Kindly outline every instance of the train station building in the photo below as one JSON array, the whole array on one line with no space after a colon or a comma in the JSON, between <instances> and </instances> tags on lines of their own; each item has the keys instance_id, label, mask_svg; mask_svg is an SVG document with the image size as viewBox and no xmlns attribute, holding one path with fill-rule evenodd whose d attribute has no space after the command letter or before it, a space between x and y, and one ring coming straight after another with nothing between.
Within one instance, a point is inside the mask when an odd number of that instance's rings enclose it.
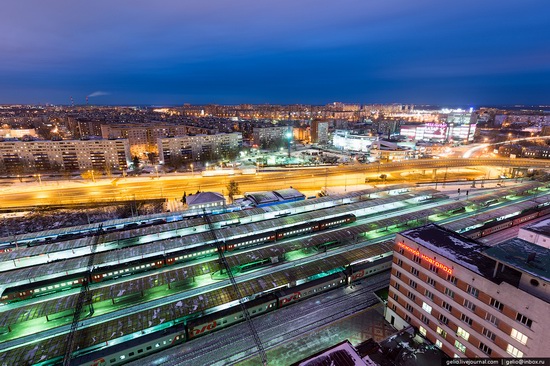
<instances>
[{"instance_id":1,"label":"train station building","mask_svg":"<svg viewBox=\"0 0 550 366\"><path fill-rule=\"evenodd\" d=\"M411 325L451 357L472 358L549 357L550 352L545 334L550 325L550 249L522 239L515 238L492 247L485 246L434 224L430 224L397 234L395 241L388 302L385 319L398 329Z\"/></svg>"}]
</instances>

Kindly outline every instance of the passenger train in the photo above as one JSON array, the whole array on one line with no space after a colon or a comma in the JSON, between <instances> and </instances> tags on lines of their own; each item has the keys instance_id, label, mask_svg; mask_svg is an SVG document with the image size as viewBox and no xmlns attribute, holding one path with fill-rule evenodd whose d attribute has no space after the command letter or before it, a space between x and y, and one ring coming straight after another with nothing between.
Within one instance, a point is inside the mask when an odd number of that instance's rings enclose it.
<instances>
[{"instance_id":1,"label":"passenger train","mask_svg":"<svg viewBox=\"0 0 550 366\"><path fill-rule=\"evenodd\" d=\"M168 348L227 327L245 320L245 316L241 309L240 304L205 316L189 320L174 321L171 326L159 331L152 332L126 342L92 351L73 358L71 364L82 366L111 366L120 365ZM342 286L349 285L367 277L390 269L392 264L392 256L388 255L371 261L349 266L343 270L327 276L307 282L298 286L281 289L261 296L244 304L251 318L292 304L296 302Z\"/></svg>"},{"instance_id":2,"label":"passenger train","mask_svg":"<svg viewBox=\"0 0 550 366\"><path fill-rule=\"evenodd\" d=\"M356 222L356 217L352 213L340 216L287 227L268 232L225 241L217 245L217 247L205 246L165 254L109 266L102 266L89 273L83 273L60 277L18 286L6 288L0 298L0 303L4 304L26 299L42 296L80 286L86 281L90 283L97 283L160 268L214 255L220 249L224 251L231 251L255 246L270 242L278 241L290 237L324 230L346 224Z\"/></svg>"},{"instance_id":3,"label":"passenger train","mask_svg":"<svg viewBox=\"0 0 550 366\"><path fill-rule=\"evenodd\" d=\"M550 212L550 207L544 204L541 204L535 208L529 209L516 216L497 221L490 222L480 227L462 233L460 234L471 239L475 239L489 235L497 232L523 223L546 215Z\"/></svg>"}]
</instances>

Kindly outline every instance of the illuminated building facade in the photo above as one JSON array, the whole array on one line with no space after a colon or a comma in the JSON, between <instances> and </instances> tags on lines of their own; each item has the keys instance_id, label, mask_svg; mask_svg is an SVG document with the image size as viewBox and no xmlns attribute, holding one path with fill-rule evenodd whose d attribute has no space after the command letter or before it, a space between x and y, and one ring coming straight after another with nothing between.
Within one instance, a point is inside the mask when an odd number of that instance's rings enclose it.
<instances>
[{"instance_id":1,"label":"illuminated building facade","mask_svg":"<svg viewBox=\"0 0 550 366\"><path fill-rule=\"evenodd\" d=\"M149 123L129 124L113 124L109 125L105 124L101 125L101 134L103 138L119 138L128 139L132 155L139 155L146 152L160 153L157 150L157 142L159 138L190 135L193 134L215 134L219 131L215 129L184 125L163 124L158 122L147 122Z\"/></svg>"},{"instance_id":2,"label":"illuminated building facade","mask_svg":"<svg viewBox=\"0 0 550 366\"><path fill-rule=\"evenodd\" d=\"M477 118L475 114L459 110L456 111L442 111L439 120L421 124L410 124L401 126L400 135L405 136L412 140L419 141L444 142L448 141L465 142L473 142L476 131Z\"/></svg>"},{"instance_id":3,"label":"illuminated building facade","mask_svg":"<svg viewBox=\"0 0 550 366\"><path fill-rule=\"evenodd\" d=\"M519 239L513 239L492 247L484 246L438 226L431 224L419 228L406 231L397 235L395 244L386 319L398 329L411 325L450 357L484 358L515 357L550 357L546 332L550 325L550 285L549 281L550 249Z\"/></svg>"},{"instance_id":4,"label":"illuminated building facade","mask_svg":"<svg viewBox=\"0 0 550 366\"><path fill-rule=\"evenodd\" d=\"M315 120L311 122L311 139L313 143L323 144L327 144L328 142L328 122L324 121Z\"/></svg>"},{"instance_id":5,"label":"illuminated building facade","mask_svg":"<svg viewBox=\"0 0 550 366\"><path fill-rule=\"evenodd\" d=\"M161 164L179 165L194 161L211 161L221 159L232 159L238 154L242 146L242 133L221 133L214 135L207 135L185 136L158 139L159 160Z\"/></svg>"},{"instance_id":6,"label":"illuminated building facade","mask_svg":"<svg viewBox=\"0 0 550 366\"><path fill-rule=\"evenodd\" d=\"M364 135L353 134L346 130L336 130L333 135L333 144L334 146L343 150L357 151L366 152L370 151L371 146L377 138L372 136Z\"/></svg>"},{"instance_id":7,"label":"illuminated building facade","mask_svg":"<svg viewBox=\"0 0 550 366\"><path fill-rule=\"evenodd\" d=\"M289 129L289 126L272 126L268 127L253 127L253 144L261 148L269 149L275 148L282 147L286 146L286 141L285 137Z\"/></svg>"},{"instance_id":8,"label":"illuminated building facade","mask_svg":"<svg viewBox=\"0 0 550 366\"><path fill-rule=\"evenodd\" d=\"M6 141L0 142L0 169L10 173L17 172L51 171L64 170L71 171L92 169L101 171L125 169L131 163L131 158L128 140L123 139L115 140L94 139L89 140L34 141Z\"/></svg>"}]
</instances>

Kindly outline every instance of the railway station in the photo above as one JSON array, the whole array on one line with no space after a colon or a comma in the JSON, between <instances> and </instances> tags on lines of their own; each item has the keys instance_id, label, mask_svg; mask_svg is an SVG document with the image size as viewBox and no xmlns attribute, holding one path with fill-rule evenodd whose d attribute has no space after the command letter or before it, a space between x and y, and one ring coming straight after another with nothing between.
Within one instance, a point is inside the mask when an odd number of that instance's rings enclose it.
<instances>
[{"instance_id":1,"label":"railway station","mask_svg":"<svg viewBox=\"0 0 550 366\"><path fill-rule=\"evenodd\" d=\"M0 353L0 363L12 364L16 359L31 364L52 365L61 363L67 352L66 337L71 333L75 340L70 357L84 365L92 365L95 360L114 354L105 365L120 364L149 353L167 348L174 343L191 342L189 325L202 324L200 319L216 319L219 312L240 314L239 306L249 306L254 317L258 308L251 306L272 299L275 305L271 311L314 294L323 293L334 287L346 286L365 277L389 270L395 234L433 222L448 225L451 230L463 230L479 222L485 223L505 217L509 219L514 212L546 212L549 191L543 184L530 182L511 188L499 188L499 193L479 191L457 200L436 190L404 185L380 187L343 194L207 215L196 212L191 216L169 213L140 217L138 221L127 219L24 235L18 238L2 238L3 251L0 255L0 283L1 299L0 338L4 351ZM206 330L198 332L192 328L191 333L200 337ZM87 300L82 301L84 285ZM36 343L37 333L42 340Z\"/></svg>"}]
</instances>

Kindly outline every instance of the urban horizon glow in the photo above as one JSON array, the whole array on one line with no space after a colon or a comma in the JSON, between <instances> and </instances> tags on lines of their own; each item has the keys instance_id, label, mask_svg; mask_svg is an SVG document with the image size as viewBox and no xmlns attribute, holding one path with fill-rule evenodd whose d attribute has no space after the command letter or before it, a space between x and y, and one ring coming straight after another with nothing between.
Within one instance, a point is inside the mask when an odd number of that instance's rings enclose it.
<instances>
[{"instance_id":1,"label":"urban horizon glow","mask_svg":"<svg viewBox=\"0 0 550 366\"><path fill-rule=\"evenodd\" d=\"M0 104L71 104L84 104L87 96L90 104L103 105L126 104L146 104L165 105L218 103L324 104L335 101L361 103L402 103L474 106L493 104L548 104L550 100L550 27L545 14L550 13L550 3L536 0L501 2L493 0L478 2L471 0L453 3L424 0L414 2L391 0L383 3L354 0L342 2L304 0L299 2L281 1L270 3L242 0L232 2L214 1L107 2L103 0L83 3L64 0L54 4L33 0L25 2L8 1L0 16L0 49L4 52L0 62Z\"/></svg>"}]
</instances>

